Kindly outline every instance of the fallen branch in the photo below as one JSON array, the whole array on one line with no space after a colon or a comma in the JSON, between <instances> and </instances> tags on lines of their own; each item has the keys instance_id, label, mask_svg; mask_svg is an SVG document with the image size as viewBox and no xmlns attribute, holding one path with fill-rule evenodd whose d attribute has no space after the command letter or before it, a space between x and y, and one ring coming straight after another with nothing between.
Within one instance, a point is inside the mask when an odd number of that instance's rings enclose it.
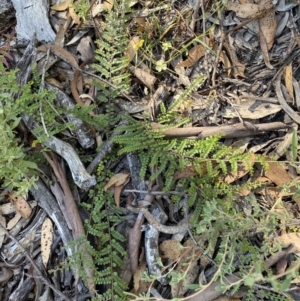
<instances>
[{"instance_id":1,"label":"fallen branch","mask_svg":"<svg viewBox=\"0 0 300 301\"><path fill-rule=\"evenodd\" d=\"M72 174L72 177L76 185L83 189L88 189L96 184L95 178L90 175L86 170L83 164L78 156L76 152L70 144L63 141L53 136L54 137L49 137L44 141L42 143L61 156L67 162ZM34 129L38 127L38 125L33 119L29 117L29 115L22 113L22 119L31 132L34 133Z\"/></svg>"},{"instance_id":2,"label":"fallen branch","mask_svg":"<svg viewBox=\"0 0 300 301\"><path fill-rule=\"evenodd\" d=\"M273 131L277 130L290 128L293 124L286 124L281 122L277 122L260 124L253 124L250 122L241 123L232 125L205 127L189 127L181 128L165 129L161 124L155 123L151 123L152 129L159 130L165 134L165 136L170 138L175 137L188 137L195 136L199 139L209 137L215 135L222 135L222 138L232 138L245 137L255 135L260 135L265 133L269 131Z\"/></svg>"}]
</instances>

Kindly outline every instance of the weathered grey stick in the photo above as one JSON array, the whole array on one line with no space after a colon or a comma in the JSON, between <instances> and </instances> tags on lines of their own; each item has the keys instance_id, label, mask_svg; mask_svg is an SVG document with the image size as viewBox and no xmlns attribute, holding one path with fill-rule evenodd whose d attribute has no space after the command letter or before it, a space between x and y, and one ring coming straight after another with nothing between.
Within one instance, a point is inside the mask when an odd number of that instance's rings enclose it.
<instances>
[{"instance_id":1,"label":"weathered grey stick","mask_svg":"<svg viewBox=\"0 0 300 301\"><path fill-rule=\"evenodd\" d=\"M69 256L73 254L72 249L67 244L73 240L72 235L70 231L63 215L58 205L56 200L41 180L36 181L37 188L31 187L30 191L34 197L38 204L47 214L51 218L55 224L58 230L60 236L66 248L66 250Z\"/></svg>"},{"instance_id":2,"label":"weathered grey stick","mask_svg":"<svg viewBox=\"0 0 300 301\"><path fill-rule=\"evenodd\" d=\"M162 275L161 268L157 262L160 257L158 247L159 241L158 243L159 237L159 230L149 223L145 231L145 250L146 260L150 276L151 275L156 275L157 279L161 284L165 285L169 282L166 277L161 277ZM160 224L164 224L168 218L164 211L160 208L158 204L154 203L151 216ZM155 198L153 195L149 197Z\"/></svg>"},{"instance_id":3,"label":"weathered grey stick","mask_svg":"<svg viewBox=\"0 0 300 301\"><path fill-rule=\"evenodd\" d=\"M69 122L73 123L75 127L74 131L78 140L78 141L83 148L89 148L94 146L95 144L95 140L91 132L84 122L80 119L75 117L71 114L67 114L67 118ZM55 101L62 105L65 108L69 110L73 109L75 106L74 102L61 90L58 88L46 82L45 83L45 88L48 90L56 93Z\"/></svg>"},{"instance_id":4,"label":"weathered grey stick","mask_svg":"<svg viewBox=\"0 0 300 301\"><path fill-rule=\"evenodd\" d=\"M74 181L79 187L83 189L87 189L96 184L95 178L90 175L86 170L82 163L77 154L70 144L66 143L55 137L49 137L47 141L42 143L57 153L66 160L68 164L72 174ZM34 41L31 41L26 49L25 53L20 61L17 66L19 70L17 74L17 79L18 83L22 86L26 84L29 79L31 75L32 69L32 65L34 60L35 52ZM23 121L32 133L40 125L35 121L31 117L25 113L21 114Z\"/></svg>"},{"instance_id":5,"label":"weathered grey stick","mask_svg":"<svg viewBox=\"0 0 300 301\"><path fill-rule=\"evenodd\" d=\"M55 137L48 137L48 139L42 143L61 156L68 164L72 174L73 179L76 185L83 189L88 189L96 184L95 178L90 175L86 170L80 159L75 151L71 145ZM22 119L28 128L33 132L34 129L38 127L38 124L33 120L26 114L22 114Z\"/></svg>"}]
</instances>

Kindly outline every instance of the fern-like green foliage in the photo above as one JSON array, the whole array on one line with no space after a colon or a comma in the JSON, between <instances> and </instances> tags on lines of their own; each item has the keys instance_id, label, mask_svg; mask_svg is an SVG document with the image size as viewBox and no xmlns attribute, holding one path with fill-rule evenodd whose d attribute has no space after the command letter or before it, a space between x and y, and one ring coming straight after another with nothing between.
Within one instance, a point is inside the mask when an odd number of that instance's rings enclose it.
<instances>
[{"instance_id":1,"label":"fern-like green foliage","mask_svg":"<svg viewBox=\"0 0 300 301\"><path fill-rule=\"evenodd\" d=\"M89 196L93 203L83 204L90 211L90 220L85 223L88 235L92 235L95 240L95 246L93 247L89 244L88 244L90 252L94 260L97 269L95 272L95 284L104 286L105 292L94 298L95 301L108 300L125 300L124 294L123 294L126 289L126 285L117 273L122 266L124 257L126 253L122 245L125 239L115 228L116 224L122 221L121 217L122 213L116 206L112 195L108 192L104 192L104 186L112 175L105 166L104 162L101 162L98 168L97 175L97 184L93 190L91 190Z\"/></svg>"},{"instance_id":2,"label":"fern-like green foliage","mask_svg":"<svg viewBox=\"0 0 300 301\"><path fill-rule=\"evenodd\" d=\"M126 68L129 63L129 59L124 54L124 53L128 47L129 39L126 33L127 32L126 28L128 19L128 14L130 11L128 1L120 1L115 3L113 10L108 10L105 14L105 20L100 39L96 41L97 47L95 59L98 61L94 65L95 69L99 72L102 78L110 82L112 86L100 81L95 81L95 85L98 90L98 100L106 106L106 112L109 118L110 123L113 124L118 120L118 114L115 114L113 103L113 100L122 93L126 93L129 89L129 73L126 72Z\"/></svg>"},{"instance_id":3,"label":"fern-like green foliage","mask_svg":"<svg viewBox=\"0 0 300 301\"><path fill-rule=\"evenodd\" d=\"M124 292L126 291L127 287L126 283L121 279L119 272L123 265L123 259L126 254L123 246L126 239L116 230L116 225L124 220L122 218L122 213L119 208L115 205L114 199L111 193L104 190L105 185L113 174L106 168L106 159L99 164L97 171L97 184L94 189L89 191L89 201L81 203L81 206L88 210L90 218L85 221L86 236L72 242L69 246L78 250L68 260L64 267L70 267L76 270L78 274L85 283L87 283L88 277L85 271L84 265L88 265L90 269L96 268L93 272L97 291L96 295L90 300L95 301L102 301L109 300L124 301L126 300ZM85 254L87 250L92 257L95 265L89 265L89 261L85 259Z\"/></svg>"},{"instance_id":4,"label":"fern-like green foliage","mask_svg":"<svg viewBox=\"0 0 300 301\"><path fill-rule=\"evenodd\" d=\"M0 63L0 142L1 146L0 153L0 184L1 188L9 188L9 190L17 190L17 194L26 194L28 190L34 183L36 179L34 175L37 167L35 163L28 160L25 152L17 136L16 129L21 119L18 115L22 112L22 108L27 92L30 88L30 84L26 85L22 90L16 81L16 70L12 70L8 74L5 70L4 66ZM16 94L20 95L15 101L14 97Z\"/></svg>"},{"instance_id":5,"label":"fern-like green foliage","mask_svg":"<svg viewBox=\"0 0 300 301\"><path fill-rule=\"evenodd\" d=\"M123 133L112 139L119 144L119 154L134 152L138 154L142 165L140 174L141 178L145 178L150 167L155 168L155 172L149 176L150 180L155 180L160 174L164 180L164 191L174 190L183 192L188 190L188 204L193 210L193 221L197 222L203 207L203 203L212 199L221 200L224 206L228 199L228 208L230 208L232 201L232 197L241 186L230 185L218 180L222 175L237 171L238 162L247 162L249 158L250 154L242 154L240 150L225 146L219 142L220 137L215 136L197 140L185 139L166 139L162 131L152 129L150 122L140 122L129 116L124 116L128 124L117 128L115 133ZM171 127L181 125L182 121L180 121ZM162 129L167 129L171 125L167 125ZM186 171L187 176L183 175ZM177 174L181 172L182 176Z\"/></svg>"},{"instance_id":6,"label":"fern-like green foliage","mask_svg":"<svg viewBox=\"0 0 300 301\"><path fill-rule=\"evenodd\" d=\"M290 278L282 283L274 278L272 272L263 268L262 263L266 255L278 251L279 246L266 241L263 248L253 244L249 238L255 233L260 232L263 236L268 237L270 229L275 229L278 224L278 215L268 213L268 218L264 218L266 214L254 199L248 199L247 203L251 205L252 211L251 215L245 216L234 200L241 188L246 188L251 190L260 185L255 183L248 183L241 185L225 182L225 175L237 172L242 163L247 165L247 169L251 174L253 167L249 164L251 154L244 154L238 149L222 145L219 135L202 139L167 139L162 131L183 125L185 121L174 111L170 112L163 107L161 119L164 123L163 127L155 130L149 121L140 122L129 116L124 116L127 124L116 129L119 135L114 137L114 141L119 145L119 155L131 152L139 154L142 165L140 176L154 181L159 175L163 181L165 191L175 191L184 193L188 195L187 199L189 210L192 214L190 221L191 229L196 233L201 234L205 233L208 243L205 251L210 254L218 250L215 260L219 266L216 276L222 281L219 289L224 290L229 289L225 279L226 274L231 274L237 270L236 262L237 258L243 263L239 269L241 280L231 286L232 292L236 292L242 284L251 288L258 280L258 276L264 278L263 273L268 274L265 281L270 281L275 288L282 292L285 286L290 284ZM181 198L177 196L171 197L174 202L178 202ZM284 299L282 295L272 294L280 300ZM263 158L256 158L263 162ZM261 220L258 227L257 220ZM249 296L253 293L249 290ZM151 166L152 174L149 173Z\"/></svg>"}]
</instances>

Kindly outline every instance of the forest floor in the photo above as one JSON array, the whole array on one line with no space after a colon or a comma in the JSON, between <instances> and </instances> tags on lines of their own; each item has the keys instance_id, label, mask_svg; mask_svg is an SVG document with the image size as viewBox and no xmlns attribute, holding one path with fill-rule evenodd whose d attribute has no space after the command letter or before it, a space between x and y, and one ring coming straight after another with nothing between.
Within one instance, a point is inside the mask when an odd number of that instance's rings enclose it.
<instances>
[{"instance_id":1,"label":"forest floor","mask_svg":"<svg viewBox=\"0 0 300 301\"><path fill-rule=\"evenodd\" d=\"M0 59L3 65L0 69L1 129L0 169L1 186L0 215L0 300L9 300L169 300L300 300L299 254L300 250L299 222L300 206L298 126L300 122L300 1L243 0L223 2L215 0L173 1L72 1L52 1L49 8L46 1L26 7L21 1L13 0L9 18L0 18Z\"/></svg>"}]
</instances>

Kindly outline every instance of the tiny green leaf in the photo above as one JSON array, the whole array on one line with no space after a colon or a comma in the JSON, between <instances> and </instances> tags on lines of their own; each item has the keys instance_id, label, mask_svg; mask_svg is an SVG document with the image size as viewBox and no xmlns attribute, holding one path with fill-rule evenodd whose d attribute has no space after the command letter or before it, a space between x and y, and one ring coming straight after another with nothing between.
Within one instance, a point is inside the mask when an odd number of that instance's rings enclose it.
<instances>
[{"instance_id":1,"label":"tiny green leaf","mask_svg":"<svg viewBox=\"0 0 300 301\"><path fill-rule=\"evenodd\" d=\"M292 136L292 147L291 145L292 151L292 155L294 160L296 161L298 156L297 152L298 146L298 139L297 132L298 131L294 130Z\"/></svg>"}]
</instances>

